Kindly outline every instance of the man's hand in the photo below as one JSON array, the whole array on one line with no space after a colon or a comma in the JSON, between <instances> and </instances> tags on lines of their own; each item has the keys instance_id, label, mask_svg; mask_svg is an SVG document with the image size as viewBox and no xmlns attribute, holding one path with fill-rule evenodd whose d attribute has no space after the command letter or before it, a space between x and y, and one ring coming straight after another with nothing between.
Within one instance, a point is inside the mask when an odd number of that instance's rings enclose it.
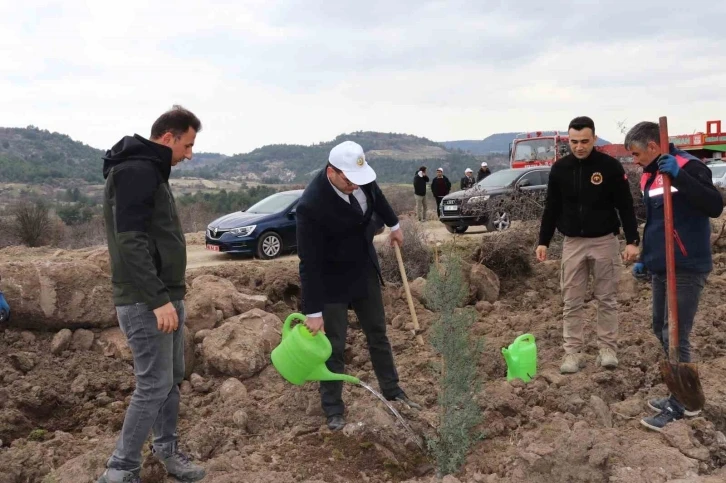
<instances>
[{"instance_id":1,"label":"man's hand","mask_svg":"<svg viewBox=\"0 0 726 483\"><path fill-rule=\"evenodd\" d=\"M10 318L10 314L11 312L9 304L6 301L2 292L0 292L0 322L7 322Z\"/></svg>"},{"instance_id":2,"label":"man's hand","mask_svg":"<svg viewBox=\"0 0 726 483\"><path fill-rule=\"evenodd\" d=\"M637 279L642 280L647 278L647 271L643 263L639 262L638 262L633 265L632 272L633 276Z\"/></svg>"},{"instance_id":3,"label":"man's hand","mask_svg":"<svg viewBox=\"0 0 726 483\"><path fill-rule=\"evenodd\" d=\"M323 316L319 317L307 317L304 323L310 332L315 336L319 330L325 333Z\"/></svg>"},{"instance_id":4,"label":"man's hand","mask_svg":"<svg viewBox=\"0 0 726 483\"><path fill-rule=\"evenodd\" d=\"M637 246L630 244L628 244L622 254L622 258L624 262L629 262L637 260L639 256L639 250Z\"/></svg>"},{"instance_id":5,"label":"man's hand","mask_svg":"<svg viewBox=\"0 0 726 483\"><path fill-rule=\"evenodd\" d=\"M160 332L167 333L171 333L178 328L178 317L177 312L173 304L170 302L153 310L154 313L157 319L157 325Z\"/></svg>"},{"instance_id":6,"label":"man's hand","mask_svg":"<svg viewBox=\"0 0 726 483\"><path fill-rule=\"evenodd\" d=\"M666 155L661 155L657 161L659 173L670 175L673 180L678 176L680 169L677 162L676 158L668 154Z\"/></svg>"},{"instance_id":7,"label":"man's hand","mask_svg":"<svg viewBox=\"0 0 726 483\"><path fill-rule=\"evenodd\" d=\"M401 229L399 228L398 230L392 231L390 232L388 242L391 247L393 247L396 242L400 248L403 244L403 234Z\"/></svg>"},{"instance_id":8,"label":"man's hand","mask_svg":"<svg viewBox=\"0 0 726 483\"><path fill-rule=\"evenodd\" d=\"M544 245L538 245L536 249L536 256L538 261L543 262L546 260L548 247Z\"/></svg>"}]
</instances>

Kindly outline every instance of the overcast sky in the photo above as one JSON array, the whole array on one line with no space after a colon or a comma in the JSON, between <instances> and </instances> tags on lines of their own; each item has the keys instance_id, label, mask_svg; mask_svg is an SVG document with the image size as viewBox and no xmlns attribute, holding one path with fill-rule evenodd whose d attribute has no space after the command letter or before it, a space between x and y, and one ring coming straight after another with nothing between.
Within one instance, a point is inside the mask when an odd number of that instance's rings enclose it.
<instances>
[{"instance_id":1,"label":"overcast sky","mask_svg":"<svg viewBox=\"0 0 726 483\"><path fill-rule=\"evenodd\" d=\"M613 142L623 141L617 125L668 115L671 135L704 130L707 119L726 119L726 0L667 2L647 0L581 1L533 1L285 0L65 1L37 0L15 2L0 0L0 127L37 125L105 150L125 134L147 135L156 116L177 102L194 111L204 123L195 150L238 154L270 143L315 143L329 140L339 134L358 130L409 133L437 140L482 139L495 132L566 128L570 118L581 114L594 117L599 135Z\"/></svg>"}]
</instances>

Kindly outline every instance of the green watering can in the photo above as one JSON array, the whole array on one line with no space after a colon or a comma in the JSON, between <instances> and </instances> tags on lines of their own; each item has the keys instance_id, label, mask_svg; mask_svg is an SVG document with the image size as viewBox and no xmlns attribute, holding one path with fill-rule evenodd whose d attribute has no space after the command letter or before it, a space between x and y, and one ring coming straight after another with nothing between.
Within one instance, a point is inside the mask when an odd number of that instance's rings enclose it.
<instances>
[{"instance_id":1,"label":"green watering can","mask_svg":"<svg viewBox=\"0 0 726 483\"><path fill-rule=\"evenodd\" d=\"M525 382L529 382L536 374L537 368L537 350L533 334L523 334L516 338L512 344L507 348L502 348L502 353L507 365L507 380L510 381L514 379L521 379Z\"/></svg>"},{"instance_id":2,"label":"green watering can","mask_svg":"<svg viewBox=\"0 0 726 483\"><path fill-rule=\"evenodd\" d=\"M302 385L308 381L344 381L356 384L360 383L359 379L348 375L331 373L324 363L331 357L332 347L329 340L321 330L314 337L304 324L300 323L291 328L293 319L303 323L307 317L298 313L294 313L286 318L282 330L282 341L271 353L272 364L285 380L295 385Z\"/></svg>"}]
</instances>

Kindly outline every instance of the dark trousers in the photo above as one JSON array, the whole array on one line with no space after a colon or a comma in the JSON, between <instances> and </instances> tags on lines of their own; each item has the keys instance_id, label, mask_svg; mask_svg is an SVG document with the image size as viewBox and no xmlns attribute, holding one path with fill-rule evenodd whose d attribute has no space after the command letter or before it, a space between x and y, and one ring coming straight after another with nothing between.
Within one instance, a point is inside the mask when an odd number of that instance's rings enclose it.
<instances>
[{"instance_id":1,"label":"dark trousers","mask_svg":"<svg viewBox=\"0 0 726 483\"><path fill-rule=\"evenodd\" d=\"M398 385L399 380L393 358L391 346L386 334L386 325L383 302L377 272L371 263L368 278L368 294L367 298L352 301L351 305L357 316L366 337L372 364L383 396L390 400L404 393ZM344 354L348 323L348 303L337 303L324 305L323 313L325 332L332 345L332 355L326 363L327 368L334 373L344 373ZM343 382L339 381L326 381L320 383L321 403L326 416L341 415L345 412L342 397Z\"/></svg>"},{"instance_id":2,"label":"dark trousers","mask_svg":"<svg viewBox=\"0 0 726 483\"><path fill-rule=\"evenodd\" d=\"M443 199L443 196L434 196L436 202L436 206L437 216L441 216L440 206Z\"/></svg>"},{"instance_id":3,"label":"dark trousers","mask_svg":"<svg viewBox=\"0 0 726 483\"><path fill-rule=\"evenodd\" d=\"M677 306L679 345L679 362L691 362L691 347L689 339L701 294L709 273L677 272L676 277ZM652 274L653 307L653 331L663 346L667 358L668 354L668 321L667 286L665 274Z\"/></svg>"}]
</instances>

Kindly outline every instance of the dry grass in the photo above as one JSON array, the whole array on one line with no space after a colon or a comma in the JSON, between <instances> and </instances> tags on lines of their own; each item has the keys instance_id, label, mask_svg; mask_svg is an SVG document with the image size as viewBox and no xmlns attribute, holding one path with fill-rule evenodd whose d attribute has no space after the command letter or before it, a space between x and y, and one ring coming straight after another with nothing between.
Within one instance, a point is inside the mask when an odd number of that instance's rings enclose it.
<instances>
[{"instance_id":1,"label":"dry grass","mask_svg":"<svg viewBox=\"0 0 726 483\"><path fill-rule=\"evenodd\" d=\"M404 237L404 243L401 249L401 254L408 280L424 276L428 273L430 264L432 260L432 253L426 241L426 234L419 223L412 219L404 218L399 221ZM386 244L378 248L378 256L382 274L384 281L398 284L402 283L398 264L394 249Z\"/></svg>"},{"instance_id":2,"label":"dry grass","mask_svg":"<svg viewBox=\"0 0 726 483\"><path fill-rule=\"evenodd\" d=\"M534 253L538 243L539 233L539 221L525 221L514 228L482 237L481 245L474 251L473 260L486 266L496 273L501 280L511 280L530 275L535 261ZM548 259L561 259L563 236L557 231L550 244L548 251Z\"/></svg>"},{"instance_id":3,"label":"dry grass","mask_svg":"<svg viewBox=\"0 0 726 483\"><path fill-rule=\"evenodd\" d=\"M645 223L646 217L646 209L643 200L643 196L640 187L640 178L642 174L642 168L634 164L624 164L623 166L627 175L631 193L633 200L636 219L639 224Z\"/></svg>"},{"instance_id":4,"label":"dry grass","mask_svg":"<svg viewBox=\"0 0 726 483\"><path fill-rule=\"evenodd\" d=\"M415 200L412 186L398 185L381 185L381 190L396 214L399 215L410 213L415 213ZM435 209L435 202L431 196L431 203L433 203Z\"/></svg>"}]
</instances>

